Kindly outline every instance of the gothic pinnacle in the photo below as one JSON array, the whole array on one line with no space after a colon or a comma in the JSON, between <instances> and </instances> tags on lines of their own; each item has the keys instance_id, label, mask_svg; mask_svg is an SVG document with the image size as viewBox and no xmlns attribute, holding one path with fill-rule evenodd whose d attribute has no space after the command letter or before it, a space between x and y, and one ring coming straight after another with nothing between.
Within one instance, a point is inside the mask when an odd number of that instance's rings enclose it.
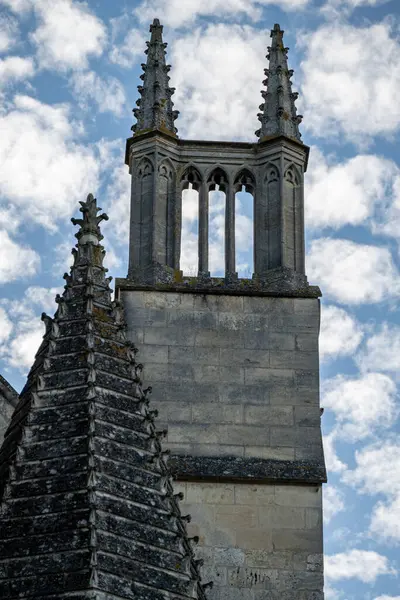
<instances>
[{"instance_id":1,"label":"gothic pinnacle","mask_svg":"<svg viewBox=\"0 0 400 600\"><path fill-rule=\"evenodd\" d=\"M288 69L287 56L288 48L284 48L283 39L284 31L280 29L279 24L275 24L271 31L272 45L268 49L269 68L264 70L267 77L263 82L267 87L267 91L261 91L265 103L260 105L261 112L257 115L261 123L261 127L256 133L260 141L279 135L283 135L301 142L301 135L299 131L299 127L302 117L296 113L295 101L299 94L293 93L290 79L294 71Z\"/></svg>"},{"instance_id":2,"label":"gothic pinnacle","mask_svg":"<svg viewBox=\"0 0 400 600\"><path fill-rule=\"evenodd\" d=\"M142 64L143 73L140 77L143 82L138 88L141 97L136 103L138 107L132 110L137 121L132 128L135 136L150 130L160 130L176 136L177 130L174 125L175 120L180 112L173 110L173 103L171 99L175 89L169 86L169 75L170 65L166 64L165 56L167 44L163 42L162 34L163 28L158 19L154 19L150 27L151 36L146 48L147 60L146 64Z\"/></svg>"}]
</instances>

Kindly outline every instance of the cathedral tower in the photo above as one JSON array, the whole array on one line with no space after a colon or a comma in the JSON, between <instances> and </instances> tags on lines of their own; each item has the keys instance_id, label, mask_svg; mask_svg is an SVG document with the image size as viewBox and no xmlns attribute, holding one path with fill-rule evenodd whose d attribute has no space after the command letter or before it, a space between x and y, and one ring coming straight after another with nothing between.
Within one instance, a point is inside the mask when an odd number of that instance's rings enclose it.
<instances>
[{"instance_id":1,"label":"cathedral tower","mask_svg":"<svg viewBox=\"0 0 400 600\"><path fill-rule=\"evenodd\" d=\"M130 339L139 347L145 380L151 380L160 417L167 429L167 442L176 479L192 518L191 531L200 537L199 555L204 561L204 568L216 584L212 593L215 600L321 600L323 596L322 550L322 484L326 479L320 427L318 338L320 314L320 288L308 284L304 263L304 181L309 149L301 140L295 105L296 94L292 90L282 29L275 24L268 54L269 61L259 116L261 125L254 143L183 140L178 137L174 122L178 114L173 108L161 24L154 19L143 72L133 136L127 140L126 160L132 179L130 253L128 278L117 282L117 292L124 305ZM244 187L254 198L254 273L251 279L238 279L235 262L235 193ZM182 215L182 191L190 186L199 192L197 277L185 277L180 270ZM209 191L216 189L225 193L225 277L209 277Z\"/></svg>"}]
</instances>

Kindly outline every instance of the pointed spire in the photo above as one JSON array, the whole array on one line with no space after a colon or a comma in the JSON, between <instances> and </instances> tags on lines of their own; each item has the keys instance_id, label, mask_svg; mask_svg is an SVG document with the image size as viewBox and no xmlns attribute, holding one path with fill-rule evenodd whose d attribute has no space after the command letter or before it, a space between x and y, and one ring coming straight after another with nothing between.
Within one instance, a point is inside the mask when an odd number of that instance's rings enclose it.
<instances>
[{"instance_id":1,"label":"pointed spire","mask_svg":"<svg viewBox=\"0 0 400 600\"><path fill-rule=\"evenodd\" d=\"M136 361L136 349L127 339L121 304L111 299L110 281L103 266L104 252L99 222L108 216L99 213L95 198L90 195L81 205L82 219L72 219L79 226L73 264L62 295L55 298L58 306L54 319L44 314L45 334L9 425L0 453L0 596L1 600L41 598L131 600L163 600L170 598L205 600L204 588L200 582L199 570L186 529L187 517L181 515L161 441L164 433L156 430L153 411L149 409L149 388L143 390L141 378L142 365Z\"/></svg>"},{"instance_id":2,"label":"pointed spire","mask_svg":"<svg viewBox=\"0 0 400 600\"><path fill-rule=\"evenodd\" d=\"M169 86L170 77L168 76L171 66L167 65L165 59L167 43L163 42L162 33L163 27L157 18L150 26L151 37L146 49L147 59L146 64L142 64L143 73L141 77L143 84L137 87L141 96L136 103L138 107L132 111L138 122L131 128L135 136L150 130L159 130L164 131L175 136L177 132L174 122L180 112L173 110L173 103L171 98L175 90Z\"/></svg>"},{"instance_id":3,"label":"pointed spire","mask_svg":"<svg viewBox=\"0 0 400 600\"><path fill-rule=\"evenodd\" d=\"M284 48L283 39L284 31L280 29L279 24L275 24L271 31L272 45L268 49L269 68L264 71L267 77L263 83L267 86L267 91L261 92L265 102L259 106L261 111L257 116L261 123L261 128L255 132L261 141L266 138L282 135L301 141L301 135L299 131L299 127L302 117L296 114L295 101L299 95L292 92L291 79L293 71L288 69L287 56L288 48Z\"/></svg>"}]
</instances>

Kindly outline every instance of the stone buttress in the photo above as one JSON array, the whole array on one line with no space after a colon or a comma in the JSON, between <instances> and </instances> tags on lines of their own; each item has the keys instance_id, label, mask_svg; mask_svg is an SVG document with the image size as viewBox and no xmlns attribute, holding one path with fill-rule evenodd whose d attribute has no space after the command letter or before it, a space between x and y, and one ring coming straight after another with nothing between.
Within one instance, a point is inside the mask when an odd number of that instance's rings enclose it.
<instances>
[{"instance_id":1,"label":"stone buttress","mask_svg":"<svg viewBox=\"0 0 400 600\"><path fill-rule=\"evenodd\" d=\"M104 253L98 224L106 215L99 215L95 199L90 195L82 204L83 219L72 219L80 227L70 275L65 274L66 285L63 295L56 298L58 308L53 319L43 313L46 332L8 428L0 454L0 596L2 600L20 599L51 600L164 600L205 599L192 547L196 540L188 538L186 530L187 517L181 516L161 440L164 434L154 426L156 412L149 409L149 389L142 389L141 378L142 365L136 360L136 348L127 338L120 303L111 301L111 292L103 263Z\"/></svg>"},{"instance_id":2,"label":"stone buttress","mask_svg":"<svg viewBox=\"0 0 400 600\"><path fill-rule=\"evenodd\" d=\"M154 103L154 90L166 90L161 24L156 19L151 27L151 38L144 73L138 123L127 143L126 159L132 179L130 252L128 277L117 281L117 295L123 302L129 337L138 346L145 366L143 378L153 383L153 398L168 432L166 440L176 478L176 489L184 493L185 503L193 516L190 531L201 538L197 553L204 561L203 572L215 581L212 600L323 600L322 523L322 484L326 479L320 427L318 341L321 291L307 282L304 261L304 181L309 149L301 140L296 104L280 25L273 27L266 83L259 115L261 126L254 143L180 139L172 125L169 103L164 103L165 126L157 126L160 103ZM254 204L254 273L252 279L239 279L236 272L235 225L236 192L244 189L252 195ZM198 261L196 277L185 277L180 270L183 189L198 190ZM216 189L225 194L225 274L221 277L209 277L209 192ZM142 104L149 107L145 128ZM159 52L156 65L151 57Z\"/></svg>"}]
</instances>

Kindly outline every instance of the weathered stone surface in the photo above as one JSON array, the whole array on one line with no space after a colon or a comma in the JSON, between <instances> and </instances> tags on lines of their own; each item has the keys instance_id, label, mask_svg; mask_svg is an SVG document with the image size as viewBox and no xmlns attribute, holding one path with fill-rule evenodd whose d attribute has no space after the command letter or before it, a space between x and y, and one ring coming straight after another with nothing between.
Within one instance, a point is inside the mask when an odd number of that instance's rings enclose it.
<instances>
[{"instance_id":1,"label":"weathered stone surface","mask_svg":"<svg viewBox=\"0 0 400 600\"><path fill-rule=\"evenodd\" d=\"M5 600L32 598L90 598L101 593L104 599L164 600L169 597L206 599L186 528L186 519L181 515L161 442L164 433L157 431L148 398L149 391L142 388L142 365L135 359L136 349L127 341L121 306L111 300L111 292L103 263L104 252L99 243L102 238L98 225L106 215L99 216L95 199L91 195L82 204L83 219L72 219L80 226L71 274L66 276L66 285L54 319L43 315L46 332L8 427L0 453L0 597ZM184 409L165 402L166 418L184 417ZM161 344L152 356L161 360L168 358ZM186 418L191 420L191 407L189 403ZM183 376L178 370L172 377ZM178 364L173 369L185 368Z\"/></svg>"},{"instance_id":2,"label":"weathered stone surface","mask_svg":"<svg viewBox=\"0 0 400 600\"><path fill-rule=\"evenodd\" d=\"M302 600L315 597L322 591L321 518L314 518L311 523L307 518L308 510L322 516L322 494L320 485L271 484L238 482L229 484L189 481L177 483L176 490L184 494L184 506L192 513L191 533L200 535L200 545L196 550L196 555L204 560L203 572L214 574L215 584L212 597L225 599L246 598ZM281 501L287 497L289 502Z\"/></svg>"}]
</instances>

